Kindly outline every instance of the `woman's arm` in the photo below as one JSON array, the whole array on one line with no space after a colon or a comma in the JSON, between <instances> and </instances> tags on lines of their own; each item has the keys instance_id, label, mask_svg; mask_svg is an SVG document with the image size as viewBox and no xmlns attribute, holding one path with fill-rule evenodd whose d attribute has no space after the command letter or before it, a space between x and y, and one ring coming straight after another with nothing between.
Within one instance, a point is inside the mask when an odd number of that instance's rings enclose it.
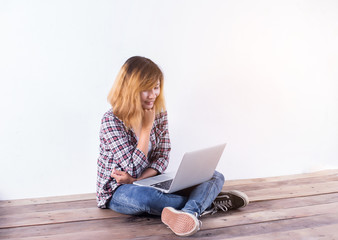
<instances>
[{"instance_id":1,"label":"woman's arm","mask_svg":"<svg viewBox=\"0 0 338 240\"><path fill-rule=\"evenodd\" d=\"M149 162L146 156L143 151L134 145L130 142L128 134L125 129L123 123L113 115L107 114L102 120L100 135L101 144L103 148L106 153L105 160L105 169L110 177L114 167L118 167L118 170L122 170L126 172L130 175L135 178L141 175L141 173L149 166Z\"/></svg>"},{"instance_id":2,"label":"woman's arm","mask_svg":"<svg viewBox=\"0 0 338 240\"><path fill-rule=\"evenodd\" d=\"M115 179L118 184L131 184L135 181L151 177L157 175L158 173L156 170L151 168L147 168L141 175L139 178L134 178L130 176L127 172L121 171L114 169L113 170L111 174L111 177Z\"/></svg>"},{"instance_id":3,"label":"woman's arm","mask_svg":"<svg viewBox=\"0 0 338 240\"><path fill-rule=\"evenodd\" d=\"M152 168L147 168L141 175L137 180L141 180L147 178L155 176L158 174L158 171Z\"/></svg>"}]
</instances>

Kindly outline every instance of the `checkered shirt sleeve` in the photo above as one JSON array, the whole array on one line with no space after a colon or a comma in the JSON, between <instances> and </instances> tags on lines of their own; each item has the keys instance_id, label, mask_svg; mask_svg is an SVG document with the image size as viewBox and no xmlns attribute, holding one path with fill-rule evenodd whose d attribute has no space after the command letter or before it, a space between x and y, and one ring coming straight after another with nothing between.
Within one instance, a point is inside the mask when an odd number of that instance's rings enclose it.
<instances>
[{"instance_id":1,"label":"checkered shirt sleeve","mask_svg":"<svg viewBox=\"0 0 338 240\"><path fill-rule=\"evenodd\" d=\"M159 114L155 121L155 128L153 129L154 135L151 135L156 137L156 146L153 150L150 160L151 164L150 167L156 170L160 173L163 173L166 169L168 165L169 161L169 156L171 148L171 145L169 136L168 125L167 112L164 112Z\"/></svg>"}]
</instances>

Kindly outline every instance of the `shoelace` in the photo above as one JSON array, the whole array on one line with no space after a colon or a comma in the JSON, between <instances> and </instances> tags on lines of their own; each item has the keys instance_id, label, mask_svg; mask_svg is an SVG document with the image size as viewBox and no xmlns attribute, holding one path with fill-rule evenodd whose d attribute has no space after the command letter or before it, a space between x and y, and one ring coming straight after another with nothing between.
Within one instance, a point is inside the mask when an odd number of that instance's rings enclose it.
<instances>
[{"instance_id":1,"label":"shoelace","mask_svg":"<svg viewBox=\"0 0 338 240\"><path fill-rule=\"evenodd\" d=\"M227 212L232 206L232 204L231 200L224 200L220 201L214 201L213 204L213 208L211 214L211 215L215 214L218 210L223 210L221 211Z\"/></svg>"}]
</instances>

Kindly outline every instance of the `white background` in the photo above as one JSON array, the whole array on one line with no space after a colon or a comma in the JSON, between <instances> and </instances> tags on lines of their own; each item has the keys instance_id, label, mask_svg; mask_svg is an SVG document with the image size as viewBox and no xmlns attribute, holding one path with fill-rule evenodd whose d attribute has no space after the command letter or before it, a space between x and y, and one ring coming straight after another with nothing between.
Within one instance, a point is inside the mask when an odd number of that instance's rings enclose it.
<instances>
[{"instance_id":1,"label":"white background","mask_svg":"<svg viewBox=\"0 0 338 240\"><path fill-rule=\"evenodd\" d=\"M69 1L54 1L34 0L30 1L2 0L0 4L0 181L0 199L9 199L73 194L95 192L96 172L96 161L99 151L99 130L101 117L109 108L106 97L118 71L127 58L136 55L149 57L161 67L165 75L165 93L167 101L172 148L170 169L175 169L184 152L224 142L229 143L217 168L229 179L262 177L306 172L328 168L338 168L338 2L334 0L301 1L289 0L273 1L269 0L169 1L148 0L92 1L87 0Z\"/></svg>"}]
</instances>

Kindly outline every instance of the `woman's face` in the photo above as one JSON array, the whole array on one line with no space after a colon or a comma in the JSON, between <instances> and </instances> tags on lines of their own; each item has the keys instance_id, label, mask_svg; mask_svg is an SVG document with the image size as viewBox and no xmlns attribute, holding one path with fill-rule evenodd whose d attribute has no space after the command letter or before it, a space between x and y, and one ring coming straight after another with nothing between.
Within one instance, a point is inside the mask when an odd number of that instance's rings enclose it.
<instances>
[{"instance_id":1,"label":"woman's face","mask_svg":"<svg viewBox=\"0 0 338 240\"><path fill-rule=\"evenodd\" d=\"M140 94L141 100L141 104L143 109L152 109L154 105L154 103L157 97L160 93L160 81L158 81L157 85L153 88L149 90L143 91Z\"/></svg>"}]
</instances>

